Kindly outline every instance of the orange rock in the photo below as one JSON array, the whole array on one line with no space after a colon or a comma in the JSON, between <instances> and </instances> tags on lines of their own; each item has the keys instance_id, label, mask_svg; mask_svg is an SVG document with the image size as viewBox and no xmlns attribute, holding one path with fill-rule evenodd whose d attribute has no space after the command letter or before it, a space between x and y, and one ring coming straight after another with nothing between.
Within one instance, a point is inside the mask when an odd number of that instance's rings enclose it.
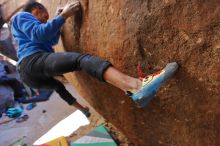
<instances>
[{"instance_id":1,"label":"orange rock","mask_svg":"<svg viewBox=\"0 0 220 146\"><path fill-rule=\"evenodd\" d=\"M106 120L114 125L125 134L132 143L143 146L164 144L164 146L177 145L220 145L219 140L220 135L219 128L219 116L220 112L219 99L220 92L219 87L219 80L219 62L220 54L214 46L219 42L220 33L220 0L202 1L197 0L173 1L163 1L157 0L153 1L113 0L109 1L95 0L81 0L83 11L82 15L78 14L74 18L70 18L65 24L62 38L64 47L60 44L57 50L63 50L94 54L103 58L111 61L116 68L129 75L137 77L136 68L139 61L143 67L151 66L151 70L144 70L149 73L158 67L162 68L167 62L176 61L182 66L176 75L170 82L169 88L158 93L156 98L144 109L140 109L136 108L134 103L119 90L105 83L100 82L83 72L70 73L65 75L81 94ZM65 5L68 0L62 0L58 1L54 0L41 0L49 9L51 16L55 13L56 7ZM198 38L198 36L203 38L203 42L197 43L189 38ZM217 70L208 66L217 66ZM218 112L209 113L209 109ZM127 104L120 104L123 100ZM205 79L200 82L200 78ZM212 78L212 82L208 81ZM208 77L211 75L215 77Z\"/></svg>"}]
</instances>

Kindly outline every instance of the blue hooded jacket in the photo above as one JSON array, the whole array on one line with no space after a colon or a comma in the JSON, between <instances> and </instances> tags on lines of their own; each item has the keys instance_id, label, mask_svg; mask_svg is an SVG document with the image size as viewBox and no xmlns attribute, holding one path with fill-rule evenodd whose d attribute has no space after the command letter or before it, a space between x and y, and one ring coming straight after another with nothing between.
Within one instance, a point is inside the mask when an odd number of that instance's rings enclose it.
<instances>
[{"instance_id":1,"label":"blue hooded jacket","mask_svg":"<svg viewBox=\"0 0 220 146\"><path fill-rule=\"evenodd\" d=\"M51 20L46 23L42 23L30 13L28 12L20 12L12 18L11 29L12 34L14 38L14 39L18 45L17 55L18 59L18 64L20 63L22 59L37 52L53 52L53 50L52 46L58 43L59 38L60 34L60 29L63 24L64 24L65 20L63 16L58 16Z\"/></svg>"}]
</instances>

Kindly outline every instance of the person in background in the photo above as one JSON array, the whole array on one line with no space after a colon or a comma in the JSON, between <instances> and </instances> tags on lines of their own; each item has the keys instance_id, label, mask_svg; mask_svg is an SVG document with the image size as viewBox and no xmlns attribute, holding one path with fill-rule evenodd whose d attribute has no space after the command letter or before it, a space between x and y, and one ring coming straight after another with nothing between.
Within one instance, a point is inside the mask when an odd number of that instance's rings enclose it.
<instances>
[{"instance_id":1,"label":"person in background","mask_svg":"<svg viewBox=\"0 0 220 146\"><path fill-rule=\"evenodd\" d=\"M21 97L25 95L24 86L19 81L17 78L8 76L9 71L8 66L9 65L6 65L0 62L0 85L4 86L8 86L12 88L13 90L13 97L17 98Z\"/></svg>"}]
</instances>

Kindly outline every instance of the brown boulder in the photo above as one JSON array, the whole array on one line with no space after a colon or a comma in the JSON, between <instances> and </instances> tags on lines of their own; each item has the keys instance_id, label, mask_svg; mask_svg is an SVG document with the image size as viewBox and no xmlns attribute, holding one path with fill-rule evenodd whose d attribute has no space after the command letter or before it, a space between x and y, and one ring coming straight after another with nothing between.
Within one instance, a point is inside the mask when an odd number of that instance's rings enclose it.
<instances>
[{"instance_id":1,"label":"brown boulder","mask_svg":"<svg viewBox=\"0 0 220 146\"><path fill-rule=\"evenodd\" d=\"M220 127L219 123L220 117L220 93L219 89L220 81L220 22L220 0L187 0L183 1L171 0L140 0L136 1L132 0L111 0L107 1L95 0L82 0L83 13L77 15L71 19L67 20L62 37L64 46L66 51L73 51L83 53L90 53L111 61L115 67L123 72L132 76L137 77L136 67L139 62L146 73L150 73L162 68L169 62L173 61L177 61L181 67L174 78L158 92L156 96L146 108L138 109L130 99L120 90L105 83L102 83L82 72L71 73L66 75L68 79L78 90L85 99L108 121L112 123L128 137L130 141L136 145L144 146L171 145L196 145L201 146L209 145L216 146L220 145ZM52 1L41 0L48 7L51 14L55 13L56 7L64 5L68 0Z\"/></svg>"}]
</instances>

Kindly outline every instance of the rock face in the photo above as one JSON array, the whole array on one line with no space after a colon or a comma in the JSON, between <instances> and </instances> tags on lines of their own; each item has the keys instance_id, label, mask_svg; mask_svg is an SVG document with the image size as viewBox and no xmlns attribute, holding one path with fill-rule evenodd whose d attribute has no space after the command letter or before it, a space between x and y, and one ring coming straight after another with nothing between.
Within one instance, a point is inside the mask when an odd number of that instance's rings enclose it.
<instances>
[{"instance_id":1,"label":"rock face","mask_svg":"<svg viewBox=\"0 0 220 146\"><path fill-rule=\"evenodd\" d=\"M151 73L164 67L168 62L177 61L181 67L174 78L158 92L156 96L146 108L138 109L130 99L120 90L105 83L102 83L82 72L72 73L66 75L69 80L78 90L85 99L108 121L112 123L128 137L130 141L136 145L145 146L157 146L162 145L166 146L175 145L205 146L206 145L215 146L220 145L220 126L219 122L220 118L220 43L220 0L153 0L110 0L106 1L96 0L82 0L82 7L83 11L67 21L64 27L64 32L62 36L64 46L66 51L73 51L83 53L90 53L111 61L116 68L129 75L137 77L136 67L139 62L146 74ZM48 7L51 14L55 12L56 7L64 5L68 0L51 1L41 0Z\"/></svg>"}]
</instances>

